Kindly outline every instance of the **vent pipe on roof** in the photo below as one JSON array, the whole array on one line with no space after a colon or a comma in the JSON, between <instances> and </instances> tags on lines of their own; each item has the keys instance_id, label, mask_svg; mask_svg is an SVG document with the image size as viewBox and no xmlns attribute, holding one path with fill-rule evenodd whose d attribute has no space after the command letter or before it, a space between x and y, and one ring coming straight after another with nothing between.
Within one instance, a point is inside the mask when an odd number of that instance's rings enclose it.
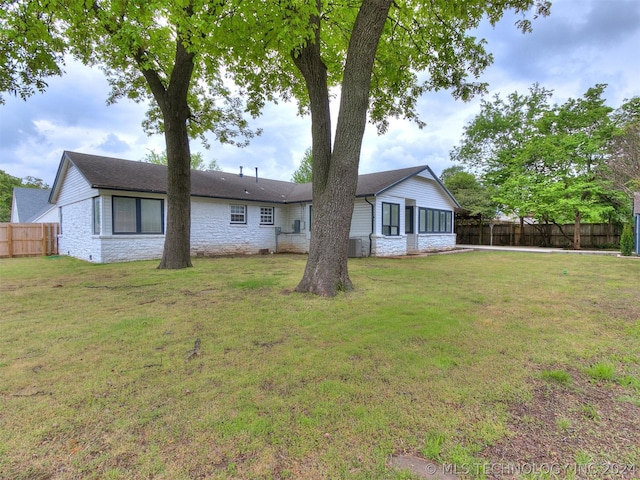
<instances>
[{"instance_id":1,"label":"vent pipe on roof","mask_svg":"<svg viewBox=\"0 0 640 480\"><path fill-rule=\"evenodd\" d=\"M256 177L256 183L258 183L258 167L255 167Z\"/></svg>"},{"instance_id":2,"label":"vent pipe on roof","mask_svg":"<svg viewBox=\"0 0 640 480\"><path fill-rule=\"evenodd\" d=\"M239 178L240 176L242 179L243 175L243 171L242 173L243 167L243 166L238 167L240 168Z\"/></svg>"}]
</instances>

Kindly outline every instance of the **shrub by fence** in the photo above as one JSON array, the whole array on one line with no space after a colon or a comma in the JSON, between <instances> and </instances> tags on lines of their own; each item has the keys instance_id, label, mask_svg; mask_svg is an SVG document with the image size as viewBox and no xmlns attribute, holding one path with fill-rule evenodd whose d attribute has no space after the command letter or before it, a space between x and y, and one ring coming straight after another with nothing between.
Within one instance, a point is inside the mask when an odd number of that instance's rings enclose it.
<instances>
[{"instance_id":1,"label":"shrub by fence","mask_svg":"<svg viewBox=\"0 0 640 480\"><path fill-rule=\"evenodd\" d=\"M58 254L58 243L59 223L40 223L22 224L2 223L0 226L0 258L32 256L45 256Z\"/></svg>"},{"instance_id":2,"label":"shrub by fence","mask_svg":"<svg viewBox=\"0 0 640 480\"><path fill-rule=\"evenodd\" d=\"M456 219L456 225L457 243L475 245L520 246L554 247L559 248L571 248L575 225L571 224L564 225L544 224L535 225L525 224L522 228L519 224L509 223L496 223L492 225L484 222L482 226L476 221L467 219ZM581 248L617 248L620 241L621 227L613 224L581 224L580 228Z\"/></svg>"}]
</instances>

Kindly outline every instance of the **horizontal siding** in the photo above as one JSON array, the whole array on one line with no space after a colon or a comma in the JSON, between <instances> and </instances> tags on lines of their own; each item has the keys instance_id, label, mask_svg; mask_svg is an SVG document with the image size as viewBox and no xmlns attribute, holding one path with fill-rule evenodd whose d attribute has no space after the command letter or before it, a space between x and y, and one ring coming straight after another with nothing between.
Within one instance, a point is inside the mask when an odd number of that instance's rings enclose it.
<instances>
[{"instance_id":1,"label":"horizontal siding","mask_svg":"<svg viewBox=\"0 0 640 480\"><path fill-rule=\"evenodd\" d=\"M58 196L57 203L58 206L63 206L90 198L98 194L97 190L93 189L76 167L70 164L66 174Z\"/></svg>"},{"instance_id":2,"label":"horizontal siding","mask_svg":"<svg viewBox=\"0 0 640 480\"><path fill-rule=\"evenodd\" d=\"M350 235L351 238L360 237L368 237L371 232L371 217L372 215L371 206L363 200L357 199L355 203L352 217ZM373 203L372 199L368 200Z\"/></svg>"},{"instance_id":3,"label":"horizontal siding","mask_svg":"<svg viewBox=\"0 0 640 480\"><path fill-rule=\"evenodd\" d=\"M415 200L416 207L425 207L446 210L453 210L456 206L449 196L435 180L415 176L397 185L385 192L385 196L392 196Z\"/></svg>"},{"instance_id":4,"label":"horizontal siding","mask_svg":"<svg viewBox=\"0 0 640 480\"><path fill-rule=\"evenodd\" d=\"M428 169L421 172L416 175L418 177L425 178L431 180L435 180L435 179Z\"/></svg>"}]
</instances>

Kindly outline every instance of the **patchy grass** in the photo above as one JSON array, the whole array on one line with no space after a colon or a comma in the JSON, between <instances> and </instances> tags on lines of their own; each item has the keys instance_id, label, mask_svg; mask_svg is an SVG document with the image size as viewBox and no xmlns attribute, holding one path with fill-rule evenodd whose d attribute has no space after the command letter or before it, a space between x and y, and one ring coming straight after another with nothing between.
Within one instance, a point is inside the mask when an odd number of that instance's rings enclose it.
<instances>
[{"instance_id":1,"label":"patchy grass","mask_svg":"<svg viewBox=\"0 0 640 480\"><path fill-rule=\"evenodd\" d=\"M613 381L615 378L615 366L609 363L605 362L598 362L586 368L586 372L593 380L600 381Z\"/></svg>"},{"instance_id":2,"label":"patchy grass","mask_svg":"<svg viewBox=\"0 0 640 480\"><path fill-rule=\"evenodd\" d=\"M420 454L442 463L456 464L471 477L482 477L489 462L560 460L581 464L586 461L640 465L638 395L640 372L640 305L637 300L640 265L613 257L537 255L491 252L406 259L353 259L349 271L358 290L329 299L291 293L303 271L305 257L284 255L238 258L194 259L193 269L173 271L157 270L155 262L95 266L68 258L0 260L0 376L0 478L192 479L197 478L412 478L410 473L393 471L388 458L395 453ZM586 373L596 364L611 365L617 374L609 382ZM569 443L554 445L556 456L549 457L539 439L555 438L557 432ZM627 413L623 431L613 421L616 406ZM549 403L564 398L548 419ZM198 355L191 355L196 339L201 339ZM565 382L562 375L542 372L566 372L573 381Z\"/></svg>"},{"instance_id":3,"label":"patchy grass","mask_svg":"<svg viewBox=\"0 0 640 480\"><path fill-rule=\"evenodd\" d=\"M548 381L556 382L564 385L568 385L571 381L571 377L570 374L563 370L544 370L541 374L542 378Z\"/></svg>"}]
</instances>

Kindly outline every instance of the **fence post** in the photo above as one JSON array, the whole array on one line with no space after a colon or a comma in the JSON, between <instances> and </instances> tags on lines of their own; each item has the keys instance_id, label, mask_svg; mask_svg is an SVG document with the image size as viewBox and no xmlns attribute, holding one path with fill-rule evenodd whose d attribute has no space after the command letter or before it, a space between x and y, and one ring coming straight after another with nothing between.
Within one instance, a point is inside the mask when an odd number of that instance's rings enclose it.
<instances>
[{"instance_id":1,"label":"fence post","mask_svg":"<svg viewBox=\"0 0 640 480\"><path fill-rule=\"evenodd\" d=\"M46 224L42 222L41 227L41 232L42 238L41 242L42 256L46 256L47 254L46 241Z\"/></svg>"},{"instance_id":2,"label":"fence post","mask_svg":"<svg viewBox=\"0 0 640 480\"><path fill-rule=\"evenodd\" d=\"M13 254L13 250L12 231L12 227L10 223L8 223L7 226L7 237L8 247L7 245L8 253L8 258L12 258Z\"/></svg>"}]
</instances>

